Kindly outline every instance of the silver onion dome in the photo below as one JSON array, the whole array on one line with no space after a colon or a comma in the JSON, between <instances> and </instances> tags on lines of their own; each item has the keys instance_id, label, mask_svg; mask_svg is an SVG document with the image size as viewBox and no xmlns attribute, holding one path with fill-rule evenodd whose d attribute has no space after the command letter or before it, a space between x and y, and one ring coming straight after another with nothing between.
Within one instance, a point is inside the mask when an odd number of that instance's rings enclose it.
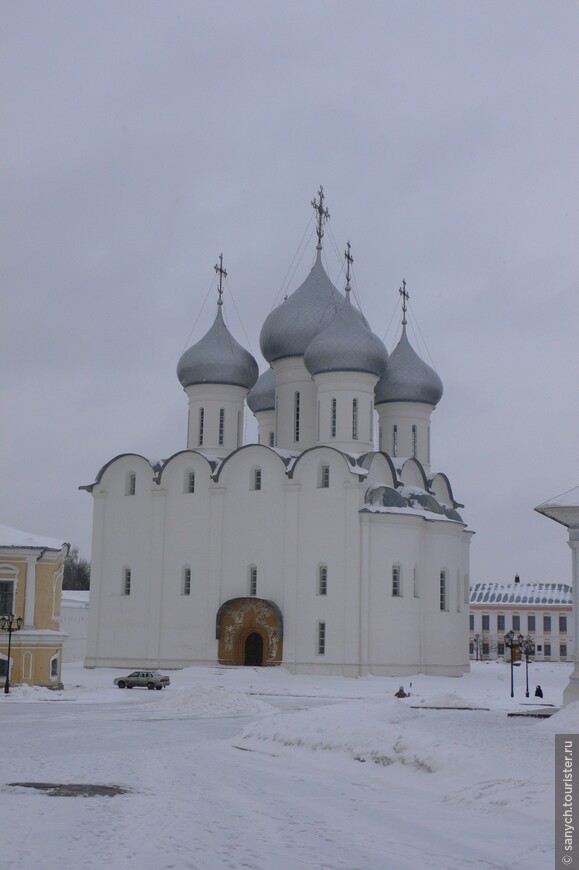
<instances>
[{"instance_id":1,"label":"silver onion dome","mask_svg":"<svg viewBox=\"0 0 579 870\"><path fill-rule=\"evenodd\" d=\"M324 372L351 371L365 372L381 376L385 370L388 357L386 349L382 341L368 328L357 309L352 306L348 293L330 324L316 334L308 346L304 355L304 363L311 376Z\"/></svg>"},{"instance_id":2,"label":"silver onion dome","mask_svg":"<svg viewBox=\"0 0 579 870\"><path fill-rule=\"evenodd\" d=\"M223 319L220 305L219 304L214 324L202 339L183 353L177 365L177 375L183 387L206 383L211 384L225 384L241 386L248 390L254 385L258 377L258 366L253 356L236 341L227 328Z\"/></svg>"},{"instance_id":3,"label":"silver onion dome","mask_svg":"<svg viewBox=\"0 0 579 870\"><path fill-rule=\"evenodd\" d=\"M318 248L316 260L308 276L301 286L280 305L271 312L263 324L260 337L260 345L263 356L270 363L283 358L303 355L314 336L331 322L343 301L344 297L331 282L321 263L321 249Z\"/></svg>"},{"instance_id":4,"label":"silver onion dome","mask_svg":"<svg viewBox=\"0 0 579 870\"><path fill-rule=\"evenodd\" d=\"M261 374L253 387L248 394L246 401L250 409L254 414L263 411L274 410L275 406L275 374L273 369L269 368Z\"/></svg>"},{"instance_id":5,"label":"silver onion dome","mask_svg":"<svg viewBox=\"0 0 579 870\"><path fill-rule=\"evenodd\" d=\"M430 404L436 406L443 393L442 381L436 372L418 356L410 344L404 324L402 334L398 344L389 357L385 371L375 388L375 405L383 404L391 402L418 402Z\"/></svg>"}]
</instances>

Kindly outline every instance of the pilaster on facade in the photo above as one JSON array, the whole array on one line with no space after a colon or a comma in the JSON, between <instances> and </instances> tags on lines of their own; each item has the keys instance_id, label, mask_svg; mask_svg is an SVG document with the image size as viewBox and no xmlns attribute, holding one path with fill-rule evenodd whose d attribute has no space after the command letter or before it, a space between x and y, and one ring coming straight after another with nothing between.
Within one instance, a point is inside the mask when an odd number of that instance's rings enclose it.
<instances>
[{"instance_id":1,"label":"pilaster on facade","mask_svg":"<svg viewBox=\"0 0 579 870\"><path fill-rule=\"evenodd\" d=\"M24 627L31 628L35 625L36 582L36 566L38 558L38 554L31 554L26 557L25 599L24 610Z\"/></svg>"},{"instance_id":2,"label":"pilaster on facade","mask_svg":"<svg viewBox=\"0 0 579 870\"><path fill-rule=\"evenodd\" d=\"M166 490L158 488L152 491L152 511L151 532L149 541L150 551L149 559L151 575L158 578L158 582L151 585L150 592L146 652L147 659L159 663L161 659L161 627L164 623L164 610L163 593L165 585L165 575L164 571L165 559L165 532Z\"/></svg>"},{"instance_id":3,"label":"pilaster on facade","mask_svg":"<svg viewBox=\"0 0 579 870\"><path fill-rule=\"evenodd\" d=\"M284 518L283 525L284 531L281 554L281 564L283 599L280 603L284 617L284 621L297 626L299 610L300 587L297 581L298 569L300 498L302 487L301 483L290 480L286 480L283 485L284 497L283 504ZM295 670L298 654L296 642L296 631L284 635L284 663L290 671ZM312 645L314 640L312 636Z\"/></svg>"}]
</instances>

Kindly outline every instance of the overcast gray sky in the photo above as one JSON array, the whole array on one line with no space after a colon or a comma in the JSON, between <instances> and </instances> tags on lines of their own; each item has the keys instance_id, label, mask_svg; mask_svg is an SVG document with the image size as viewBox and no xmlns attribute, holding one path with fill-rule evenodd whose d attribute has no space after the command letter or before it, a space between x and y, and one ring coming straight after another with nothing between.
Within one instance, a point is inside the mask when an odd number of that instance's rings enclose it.
<instances>
[{"instance_id":1,"label":"overcast gray sky","mask_svg":"<svg viewBox=\"0 0 579 870\"><path fill-rule=\"evenodd\" d=\"M89 557L93 499L77 487L92 482L101 465L122 451L163 459L186 446L187 401L174 372L180 353L207 330L215 313L214 266L221 251L229 274L224 308L231 331L259 360L259 329L281 290L293 291L311 267L315 242L311 240L288 288L283 283L304 232L311 232L311 199L323 183L331 220L324 247L329 275L342 288L341 264L333 249L352 242L356 287L363 311L391 352L397 338L399 284L408 281L411 311L431 356L411 331L411 341L442 377L445 393L432 421L432 467L447 472L470 527L477 532L472 545L471 580L510 580L517 570L525 581L570 581L570 557L565 529L533 512L534 505L579 484L578 326L579 150L579 3L514 0L414 2L317 0L212 2L5 0L0 3L3 130L2 188L1 449L0 522L70 541Z\"/></svg>"}]
</instances>

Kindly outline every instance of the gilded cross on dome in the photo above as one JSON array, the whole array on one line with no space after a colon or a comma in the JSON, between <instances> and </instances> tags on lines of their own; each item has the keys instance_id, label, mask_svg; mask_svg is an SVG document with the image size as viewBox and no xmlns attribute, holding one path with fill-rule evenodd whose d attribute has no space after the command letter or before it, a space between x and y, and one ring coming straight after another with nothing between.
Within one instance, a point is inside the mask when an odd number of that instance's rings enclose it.
<instances>
[{"instance_id":1,"label":"gilded cross on dome","mask_svg":"<svg viewBox=\"0 0 579 870\"><path fill-rule=\"evenodd\" d=\"M345 290L348 295L351 289L350 284L350 268L354 261L354 259L351 253L351 248L349 240L347 243L347 248L344 254L346 261L346 281Z\"/></svg>"},{"instance_id":2,"label":"gilded cross on dome","mask_svg":"<svg viewBox=\"0 0 579 870\"><path fill-rule=\"evenodd\" d=\"M323 222L330 219L329 211L322 206L325 198L322 185L320 187L318 192L319 202L315 198L310 202L317 214L317 229L318 243L317 248L321 250L321 241L324 235L323 228Z\"/></svg>"},{"instance_id":3,"label":"gilded cross on dome","mask_svg":"<svg viewBox=\"0 0 579 870\"><path fill-rule=\"evenodd\" d=\"M409 294L406 288L406 282L403 278L402 286L399 290L400 295L402 296L402 300L403 317L402 324L404 327L407 323L406 317L407 307L407 302L409 298Z\"/></svg>"},{"instance_id":4,"label":"gilded cross on dome","mask_svg":"<svg viewBox=\"0 0 579 870\"><path fill-rule=\"evenodd\" d=\"M223 295L223 279L227 276L227 272L223 267L223 254L221 253L219 257L219 264L214 266L215 271L219 276L219 281L218 292L219 296L218 300L218 304L220 307L223 303L222 297Z\"/></svg>"}]
</instances>

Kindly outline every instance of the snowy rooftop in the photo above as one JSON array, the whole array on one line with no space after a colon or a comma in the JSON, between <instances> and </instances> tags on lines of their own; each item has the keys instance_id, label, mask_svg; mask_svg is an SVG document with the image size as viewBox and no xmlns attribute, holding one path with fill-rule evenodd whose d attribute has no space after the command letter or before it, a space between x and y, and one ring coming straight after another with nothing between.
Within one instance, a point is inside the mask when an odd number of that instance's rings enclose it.
<instances>
[{"instance_id":1,"label":"snowy rooftop","mask_svg":"<svg viewBox=\"0 0 579 870\"><path fill-rule=\"evenodd\" d=\"M417 486L403 486L399 490L387 485L375 485L367 490L365 495L363 511L378 513L404 513L412 515L419 515L428 520L459 522L463 522L461 515L451 506L438 501L432 494Z\"/></svg>"},{"instance_id":2,"label":"snowy rooftop","mask_svg":"<svg viewBox=\"0 0 579 870\"><path fill-rule=\"evenodd\" d=\"M90 594L89 590L66 590L62 589L62 606L84 608L88 607Z\"/></svg>"},{"instance_id":3,"label":"snowy rooftop","mask_svg":"<svg viewBox=\"0 0 579 870\"><path fill-rule=\"evenodd\" d=\"M551 506L572 507L579 507L579 486L568 491L545 502L538 506L539 508Z\"/></svg>"},{"instance_id":4,"label":"snowy rooftop","mask_svg":"<svg viewBox=\"0 0 579 870\"><path fill-rule=\"evenodd\" d=\"M473 585L470 590L470 604L515 604L519 606L558 605L572 605L572 587L566 584L558 583L514 583L502 584L494 582L486 582Z\"/></svg>"},{"instance_id":5,"label":"snowy rooftop","mask_svg":"<svg viewBox=\"0 0 579 870\"><path fill-rule=\"evenodd\" d=\"M60 540L34 534L24 531L12 528L8 526L0 524L0 547L29 548L34 548L56 550L62 549L66 542Z\"/></svg>"}]
</instances>

